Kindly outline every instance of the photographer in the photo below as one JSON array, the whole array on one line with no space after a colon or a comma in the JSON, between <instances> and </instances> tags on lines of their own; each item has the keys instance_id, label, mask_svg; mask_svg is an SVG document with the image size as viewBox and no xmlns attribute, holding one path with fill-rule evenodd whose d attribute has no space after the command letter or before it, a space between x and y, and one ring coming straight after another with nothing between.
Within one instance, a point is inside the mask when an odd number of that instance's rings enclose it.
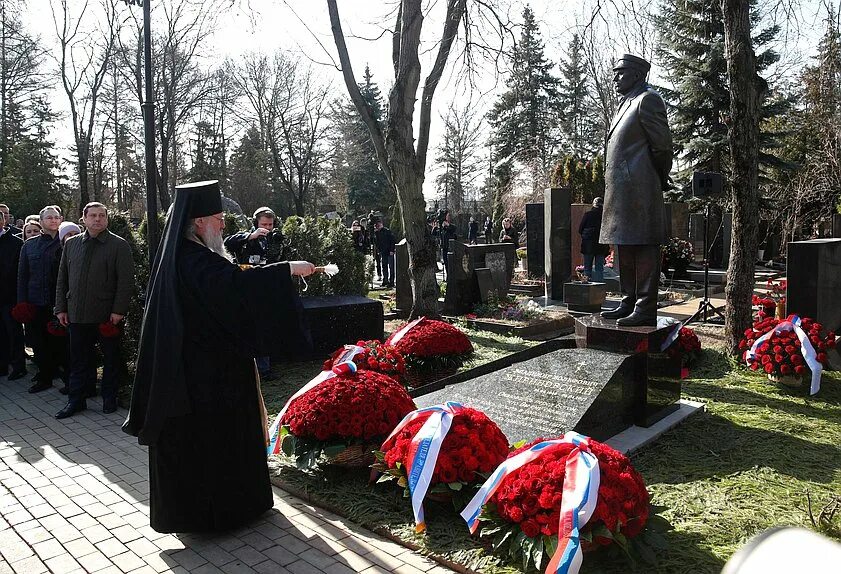
<instances>
[{"instance_id":1,"label":"photographer","mask_svg":"<svg viewBox=\"0 0 841 574\"><path fill-rule=\"evenodd\" d=\"M238 264L260 265L284 260L283 253L283 237L280 230L276 228L276 215L269 207L261 207L254 212L253 221L253 228L249 231L238 232L224 240L224 246L235 258Z\"/></svg>"}]
</instances>

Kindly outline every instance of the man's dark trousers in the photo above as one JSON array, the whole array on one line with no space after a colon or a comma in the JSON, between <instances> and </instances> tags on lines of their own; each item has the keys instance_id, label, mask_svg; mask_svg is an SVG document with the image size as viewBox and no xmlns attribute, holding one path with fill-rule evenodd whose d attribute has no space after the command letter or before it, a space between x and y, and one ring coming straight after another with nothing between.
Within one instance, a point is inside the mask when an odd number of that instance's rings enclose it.
<instances>
[{"instance_id":1,"label":"man's dark trousers","mask_svg":"<svg viewBox=\"0 0 841 574\"><path fill-rule=\"evenodd\" d=\"M25 363L26 359L23 329L21 324L14 320L11 315L12 304L2 304L0 307L0 321L2 321L2 325L0 325L0 366L6 365L11 367L11 372L20 371L25 371ZM0 371L0 376L7 374Z\"/></svg>"},{"instance_id":2,"label":"man's dark trousers","mask_svg":"<svg viewBox=\"0 0 841 574\"><path fill-rule=\"evenodd\" d=\"M77 404L82 403L85 399L87 390L95 387L97 373L96 350L96 343L100 342L103 358L102 397L103 402L111 399L116 400L117 386L118 337L101 337L98 324L87 324L71 323L69 327L70 343L70 401Z\"/></svg>"}]
</instances>

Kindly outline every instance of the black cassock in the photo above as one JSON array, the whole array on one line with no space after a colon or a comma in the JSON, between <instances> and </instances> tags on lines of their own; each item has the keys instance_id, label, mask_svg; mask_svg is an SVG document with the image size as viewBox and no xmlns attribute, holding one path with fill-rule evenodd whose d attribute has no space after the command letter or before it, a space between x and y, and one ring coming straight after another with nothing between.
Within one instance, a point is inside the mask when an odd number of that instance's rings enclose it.
<instances>
[{"instance_id":1,"label":"black cassock","mask_svg":"<svg viewBox=\"0 0 841 574\"><path fill-rule=\"evenodd\" d=\"M178 291L183 321L181 360L190 413L177 416L166 416L155 441L149 445L151 525L158 532L190 532L217 531L237 527L261 514L273 505L268 473L262 418L253 356L265 356L306 336L301 330L295 307L298 303L287 263L281 263L244 270L201 245L184 239L176 259Z\"/></svg>"}]
</instances>

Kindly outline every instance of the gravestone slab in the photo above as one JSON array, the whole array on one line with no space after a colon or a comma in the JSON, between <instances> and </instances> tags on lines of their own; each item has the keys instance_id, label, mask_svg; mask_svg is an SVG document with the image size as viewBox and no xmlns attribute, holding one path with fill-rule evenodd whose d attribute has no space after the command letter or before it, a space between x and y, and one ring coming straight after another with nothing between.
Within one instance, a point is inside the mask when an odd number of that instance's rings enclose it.
<instances>
[{"instance_id":1,"label":"gravestone slab","mask_svg":"<svg viewBox=\"0 0 841 574\"><path fill-rule=\"evenodd\" d=\"M616 326L615 320L605 319L598 314L575 318L576 343L580 348L599 349L632 354L640 357L639 369L638 392L645 397L644 402L645 417L635 424L639 426L650 426L677 409L681 391L680 362L662 353L664 343L679 323L670 317L658 317L657 326L627 327Z\"/></svg>"},{"instance_id":2,"label":"gravestone slab","mask_svg":"<svg viewBox=\"0 0 841 574\"><path fill-rule=\"evenodd\" d=\"M689 240L689 204L681 202L665 202L666 214L667 238L676 237Z\"/></svg>"},{"instance_id":3,"label":"gravestone slab","mask_svg":"<svg viewBox=\"0 0 841 574\"><path fill-rule=\"evenodd\" d=\"M834 213L832 215L831 230L831 234L833 238L841 238L841 213Z\"/></svg>"},{"instance_id":4,"label":"gravestone slab","mask_svg":"<svg viewBox=\"0 0 841 574\"><path fill-rule=\"evenodd\" d=\"M413 300L409 270L409 259L407 241L405 238L396 244L395 253L395 258L396 290L395 288L396 306L395 311L401 319L410 316Z\"/></svg>"},{"instance_id":5,"label":"gravestone slab","mask_svg":"<svg viewBox=\"0 0 841 574\"><path fill-rule=\"evenodd\" d=\"M384 328L384 311L382 303L363 296L324 296L302 297L302 301L304 316L311 333L314 357L324 357L343 345L361 340L376 339L383 340Z\"/></svg>"},{"instance_id":6,"label":"gravestone slab","mask_svg":"<svg viewBox=\"0 0 841 574\"><path fill-rule=\"evenodd\" d=\"M542 279L544 277L545 263L545 222L544 205L541 203L530 203L526 205L526 243L528 272L530 276Z\"/></svg>"},{"instance_id":7,"label":"gravestone slab","mask_svg":"<svg viewBox=\"0 0 841 574\"><path fill-rule=\"evenodd\" d=\"M546 247L545 258L546 291L549 298L557 300L563 300L563 285L570 280L572 272L571 235L571 190L567 188L551 188L546 190L544 203L545 219L545 243Z\"/></svg>"},{"instance_id":8,"label":"gravestone slab","mask_svg":"<svg viewBox=\"0 0 841 574\"><path fill-rule=\"evenodd\" d=\"M592 204L572 204L570 209L571 217L571 255L572 275L575 276L575 267L579 265L583 265L583 256L581 253L581 236L579 232L580 223L586 213L592 208Z\"/></svg>"},{"instance_id":9,"label":"gravestone slab","mask_svg":"<svg viewBox=\"0 0 841 574\"><path fill-rule=\"evenodd\" d=\"M695 262L699 262L703 260L703 249L704 245L703 241L704 231L704 214L690 214L689 219L689 239L693 246L694 258Z\"/></svg>"},{"instance_id":10,"label":"gravestone slab","mask_svg":"<svg viewBox=\"0 0 841 574\"><path fill-rule=\"evenodd\" d=\"M789 242L787 260L787 312L813 318L824 325L827 331L841 331L841 305L838 299L841 288L841 239L816 239L805 241Z\"/></svg>"},{"instance_id":11,"label":"gravestone slab","mask_svg":"<svg viewBox=\"0 0 841 574\"><path fill-rule=\"evenodd\" d=\"M482 297L476 272L477 268L489 270L492 281L500 297L507 296L517 261L516 254L516 246L512 243L501 243L469 246L457 241L453 241L449 265L449 273L443 313L450 315L460 315L471 311L473 307L482 301Z\"/></svg>"},{"instance_id":12,"label":"gravestone slab","mask_svg":"<svg viewBox=\"0 0 841 574\"><path fill-rule=\"evenodd\" d=\"M602 441L626 429L644 414L644 397L638 394L636 381L639 358L593 349L561 349L470 380L454 384L414 399L420 408L449 401L455 401L482 411L498 424L510 442L563 435L566 431L573 430Z\"/></svg>"},{"instance_id":13,"label":"gravestone slab","mask_svg":"<svg viewBox=\"0 0 841 574\"><path fill-rule=\"evenodd\" d=\"M486 303L493 297L498 297L498 292L492 276L491 270L487 268L480 268L475 270L476 276L478 282L480 294L481 302Z\"/></svg>"}]
</instances>

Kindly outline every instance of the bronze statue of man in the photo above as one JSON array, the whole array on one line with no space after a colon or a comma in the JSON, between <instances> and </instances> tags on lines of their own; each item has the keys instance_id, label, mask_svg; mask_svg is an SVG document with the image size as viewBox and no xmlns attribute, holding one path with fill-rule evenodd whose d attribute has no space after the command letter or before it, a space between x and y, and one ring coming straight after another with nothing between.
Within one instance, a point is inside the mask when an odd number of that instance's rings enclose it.
<instances>
[{"instance_id":1,"label":"bronze statue of man","mask_svg":"<svg viewBox=\"0 0 841 574\"><path fill-rule=\"evenodd\" d=\"M656 325L657 316L657 300L661 261L661 245L665 239L665 211L663 191L668 189L668 177L672 164L672 142L664 100L645 82L651 64L638 56L625 54L615 64L613 85L622 98L608 134L605 169L606 190L599 243L615 245L618 251L620 283L623 298L618 308L601 313L603 317L616 320L617 325L628 326Z\"/></svg>"}]
</instances>

